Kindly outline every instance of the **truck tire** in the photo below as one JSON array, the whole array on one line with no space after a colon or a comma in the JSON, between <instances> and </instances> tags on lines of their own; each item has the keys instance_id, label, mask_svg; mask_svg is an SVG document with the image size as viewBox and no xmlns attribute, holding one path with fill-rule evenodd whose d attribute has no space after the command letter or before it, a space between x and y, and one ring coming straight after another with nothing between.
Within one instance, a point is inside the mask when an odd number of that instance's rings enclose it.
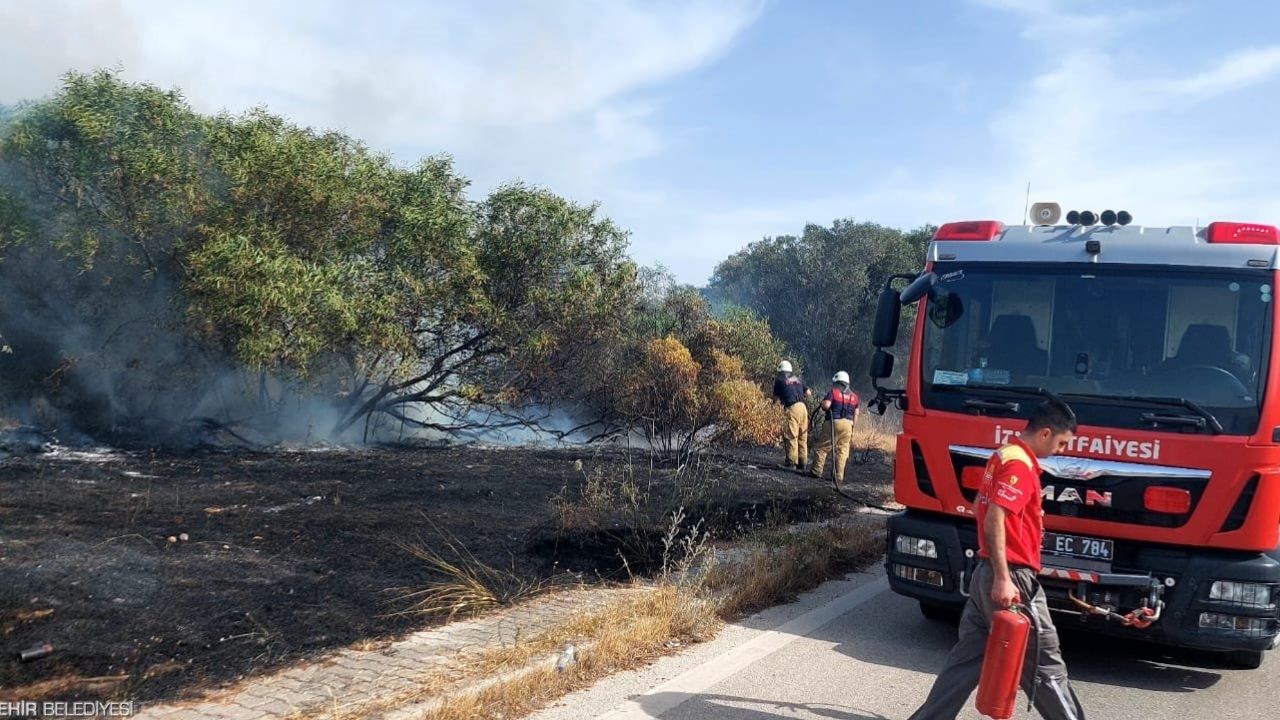
<instances>
[{"instance_id":1,"label":"truck tire","mask_svg":"<svg viewBox=\"0 0 1280 720\"><path fill-rule=\"evenodd\" d=\"M1258 669L1262 664L1264 657L1264 651L1239 650L1230 652L1226 654L1226 659L1229 664L1240 669Z\"/></svg>"},{"instance_id":2,"label":"truck tire","mask_svg":"<svg viewBox=\"0 0 1280 720\"><path fill-rule=\"evenodd\" d=\"M931 603L920 601L919 605L922 615L927 619L934 621L952 624L956 624L959 620L961 613L959 609L950 606Z\"/></svg>"}]
</instances>

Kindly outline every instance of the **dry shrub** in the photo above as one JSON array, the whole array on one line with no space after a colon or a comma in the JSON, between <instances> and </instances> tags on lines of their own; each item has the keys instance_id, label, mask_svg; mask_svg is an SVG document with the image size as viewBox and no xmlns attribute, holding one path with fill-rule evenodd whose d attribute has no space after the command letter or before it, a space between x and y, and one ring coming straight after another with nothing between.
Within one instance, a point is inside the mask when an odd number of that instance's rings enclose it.
<instances>
[{"instance_id":1,"label":"dry shrub","mask_svg":"<svg viewBox=\"0 0 1280 720\"><path fill-rule=\"evenodd\" d=\"M747 378L743 361L717 348L702 348L704 355L695 355L681 340L669 335L647 342L636 369L630 374L625 412L633 426L645 434L654 447L665 453L677 452L687 455L719 442L764 445L776 441L778 426L770 400L758 384Z\"/></svg>"},{"instance_id":2,"label":"dry shrub","mask_svg":"<svg viewBox=\"0 0 1280 720\"><path fill-rule=\"evenodd\" d=\"M676 480L655 485L651 474L647 481L637 479L632 463L616 468L601 465L581 470L585 480L578 495L566 484L550 501L561 539L580 534L607 536L628 573L633 570L632 562L640 561L642 565L633 569L643 573L652 570L660 577L682 576L705 554L710 537L703 518L689 518L685 508L698 503L708 489L697 473L676 471Z\"/></svg>"},{"instance_id":3,"label":"dry shrub","mask_svg":"<svg viewBox=\"0 0 1280 720\"><path fill-rule=\"evenodd\" d=\"M647 529L656 523L651 511L652 478L642 485L636 477L633 464L629 462L625 466L615 467L605 464L598 464L588 469L580 463L576 466L584 478L579 491L575 493L567 482L549 501L561 534L577 531L625 530L632 531Z\"/></svg>"},{"instance_id":4,"label":"dry shrub","mask_svg":"<svg viewBox=\"0 0 1280 720\"><path fill-rule=\"evenodd\" d=\"M743 361L717 348L711 350L711 369L714 379L721 382L734 380L745 377L745 370Z\"/></svg>"},{"instance_id":5,"label":"dry shrub","mask_svg":"<svg viewBox=\"0 0 1280 720\"><path fill-rule=\"evenodd\" d=\"M758 445L767 445L776 441L779 430L777 412L771 401L754 382L742 378L719 383L712 391L713 400L718 407L724 429L720 438L731 442Z\"/></svg>"},{"instance_id":6,"label":"dry shrub","mask_svg":"<svg viewBox=\"0 0 1280 720\"><path fill-rule=\"evenodd\" d=\"M634 406L630 409L634 415L661 427L674 427L691 422L698 412L699 404L698 377L702 367L694 360L689 348L670 335L647 342L639 367L631 374L629 395Z\"/></svg>"}]
</instances>

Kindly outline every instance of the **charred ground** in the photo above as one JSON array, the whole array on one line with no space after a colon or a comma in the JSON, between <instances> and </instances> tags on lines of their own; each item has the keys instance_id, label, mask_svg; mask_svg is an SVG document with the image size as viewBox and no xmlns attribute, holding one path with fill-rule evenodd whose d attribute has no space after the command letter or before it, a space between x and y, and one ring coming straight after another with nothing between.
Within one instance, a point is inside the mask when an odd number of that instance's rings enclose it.
<instances>
[{"instance_id":1,"label":"charred ground","mask_svg":"<svg viewBox=\"0 0 1280 720\"><path fill-rule=\"evenodd\" d=\"M598 583L656 571L672 507L684 505L687 524L699 521L720 540L768 523L818 519L848 511L850 503L816 480L770 468L772 454L707 457L682 468L665 466L646 454L580 449L543 450L448 447L256 453L59 452L0 460L0 634L5 652L0 662L0 700L117 698L135 700L181 697L234 681L246 674L361 641L389 639L444 619L402 614L404 592L442 579L401 545L420 544L448 554L447 540L459 545L480 562L524 577ZM850 468L849 489L873 505L887 500L887 467L878 460ZM591 511L586 496L619 481L640 500L620 503L605 491ZM18 651L47 641L56 649L48 658L21 664Z\"/></svg>"}]
</instances>

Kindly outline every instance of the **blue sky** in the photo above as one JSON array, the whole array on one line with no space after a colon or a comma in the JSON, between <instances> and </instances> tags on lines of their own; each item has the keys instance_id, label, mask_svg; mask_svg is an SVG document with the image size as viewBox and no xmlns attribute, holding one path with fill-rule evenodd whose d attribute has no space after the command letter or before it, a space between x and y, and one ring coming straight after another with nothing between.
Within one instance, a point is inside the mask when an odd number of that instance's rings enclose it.
<instances>
[{"instance_id":1,"label":"blue sky","mask_svg":"<svg viewBox=\"0 0 1280 720\"><path fill-rule=\"evenodd\" d=\"M344 130L408 163L425 154L450 152L478 194L518 178L601 206L632 233L632 253L640 262L666 264L681 280L701 285L719 260L762 236L799 232L805 223L851 217L904 227L975 217L1020 222L1027 181L1034 200L1056 200L1068 207L1129 209L1141 224L1166 225L1232 219L1280 222L1280 137L1273 117L1280 109L1280 4L1264 2L1101 3L1042 0L972 0L952 2L645 2L566 0L454 3L394 2L153 2L149 0L11 0L0 5L0 104L47 95L65 70L120 66L127 78L181 87L196 108L212 111L264 105L303 124Z\"/></svg>"}]
</instances>

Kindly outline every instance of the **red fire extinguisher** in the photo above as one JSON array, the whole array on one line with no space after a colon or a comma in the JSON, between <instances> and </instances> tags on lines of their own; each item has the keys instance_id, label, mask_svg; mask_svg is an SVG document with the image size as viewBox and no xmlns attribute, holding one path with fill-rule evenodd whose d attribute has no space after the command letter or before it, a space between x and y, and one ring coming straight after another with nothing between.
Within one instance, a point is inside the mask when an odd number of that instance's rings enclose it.
<instances>
[{"instance_id":1,"label":"red fire extinguisher","mask_svg":"<svg viewBox=\"0 0 1280 720\"><path fill-rule=\"evenodd\" d=\"M1019 611L1017 605L993 613L976 700L976 707L980 713L996 720L1006 720L1013 716L1020 682L1031 624L1025 614Z\"/></svg>"}]
</instances>

